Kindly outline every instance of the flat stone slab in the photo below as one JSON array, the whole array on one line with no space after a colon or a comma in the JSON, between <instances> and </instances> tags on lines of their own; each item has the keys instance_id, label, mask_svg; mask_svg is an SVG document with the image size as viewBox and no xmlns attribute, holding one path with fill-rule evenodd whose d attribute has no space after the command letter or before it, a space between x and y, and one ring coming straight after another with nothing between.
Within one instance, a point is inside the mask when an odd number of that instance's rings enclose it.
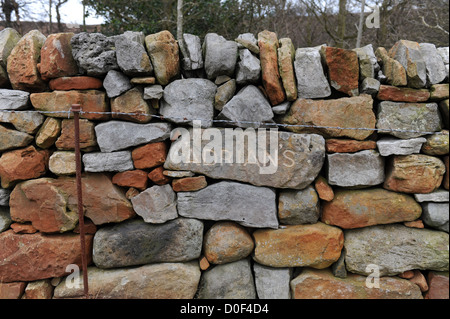
<instances>
[{"instance_id":1,"label":"flat stone slab","mask_svg":"<svg viewBox=\"0 0 450 319\"><path fill-rule=\"evenodd\" d=\"M131 153L130 151L120 151L122 152L106 153L90 153L83 155L83 160L84 168L86 172L122 172L134 169Z\"/></svg>"}]
</instances>

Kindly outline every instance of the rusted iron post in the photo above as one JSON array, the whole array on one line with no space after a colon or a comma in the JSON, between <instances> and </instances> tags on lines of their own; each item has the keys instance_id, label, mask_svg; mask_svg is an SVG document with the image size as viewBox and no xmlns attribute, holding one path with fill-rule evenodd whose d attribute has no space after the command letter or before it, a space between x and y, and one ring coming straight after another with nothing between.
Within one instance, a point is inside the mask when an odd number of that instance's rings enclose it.
<instances>
[{"instance_id":1,"label":"rusted iron post","mask_svg":"<svg viewBox=\"0 0 450 319\"><path fill-rule=\"evenodd\" d=\"M78 206L79 227L80 231L81 254L82 262L83 282L84 292L85 298L88 298L88 294L89 290L88 285L87 262L86 249L85 235L84 216L82 194L81 169L81 162L80 139L80 134L79 121L81 109L81 105L77 104L73 104L71 109L74 114L75 145L76 167L76 179Z\"/></svg>"}]
</instances>

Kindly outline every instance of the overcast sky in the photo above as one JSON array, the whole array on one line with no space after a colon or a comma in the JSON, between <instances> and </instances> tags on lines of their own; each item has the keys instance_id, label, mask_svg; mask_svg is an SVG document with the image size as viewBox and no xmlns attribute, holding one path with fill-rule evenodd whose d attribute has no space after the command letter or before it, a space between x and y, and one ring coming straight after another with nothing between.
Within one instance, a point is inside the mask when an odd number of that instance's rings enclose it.
<instances>
[{"instance_id":1,"label":"overcast sky","mask_svg":"<svg viewBox=\"0 0 450 319\"><path fill-rule=\"evenodd\" d=\"M61 8L62 21L65 23L70 23L83 24L83 8L80 0L70 0L65 4ZM104 19L91 16L86 19L86 22L88 25L93 24L101 24ZM36 8L40 12L45 12L46 8L44 10L44 5L41 3L48 3L48 1L41 1L37 0L34 4L35 4ZM56 12L53 8L53 19L56 23Z\"/></svg>"}]
</instances>

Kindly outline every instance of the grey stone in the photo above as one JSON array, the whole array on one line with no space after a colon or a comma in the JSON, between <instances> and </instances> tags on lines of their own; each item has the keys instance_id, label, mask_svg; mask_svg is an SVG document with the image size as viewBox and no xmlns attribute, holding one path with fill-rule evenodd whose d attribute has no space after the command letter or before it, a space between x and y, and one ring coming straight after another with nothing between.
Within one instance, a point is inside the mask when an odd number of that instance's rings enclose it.
<instances>
[{"instance_id":1,"label":"grey stone","mask_svg":"<svg viewBox=\"0 0 450 319\"><path fill-rule=\"evenodd\" d=\"M30 93L18 90L0 89L0 110L22 110L28 108L28 104Z\"/></svg>"},{"instance_id":2,"label":"grey stone","mask_svg":"<svg viewBox=\"0 0 450 319\"><path fill-rule=\"evenodd\" d=\"M193 177L195 174L193 172L187 171L172 171L165 170L163 171L163 175L164 175L171 178L178 178Z\"/></svg>"},{"instance_id":3,"label":"grey stone","mask_svg":"<svg viewBox=\"0 0 450 319\"><path fill-rule=\"evenodd\" d=\"M421 218L426 225L436 229L444 231L448 233L449 231L449 203L439 203L427 202L422 204L423 212Z\"/></svg>"},{"instance_id":4,"label":"grey stone","mask_svg":"<svg viewBox=\"0 0 450 319\"><path fill-rule=\"evenodd\" d=\"M0 206L0 233L8 229L12 222L9 211L9 207L4 207Z\"/></svg>"},{"instance_id":5,"label":"grey stone","mask_svg":"<svg viewBox=\"0 0 450 319\"><path fill-rule=\"evenodd\" d=\"M193 260L199 258L201 253L203 237L203 224L200 220L179 218L163 224L157 225L145 223L142 219L129 220L113 226L107 226L98 230L95 235L93 245L93 260L97 267L102 268L112 268L132 266L154 263L167 262L184 262Z\"/></svg>"},{"instance_id":6,"label":"grey stone","mask_svg":"<svg viewBox=\"0 0 450 319\"><path fill-rule=\"evenodd\" d=\"M0 152L27 146L34 140L34 137L26 133L17 131L16 130L8 129L0 125Z\"/></svg>"},{"instance_id":7,"label":"grey stone","mask_svg":"<svg viewBox=\"0 0 450 319\"><path fill-rule=\"evenodd\" d=\"M377 129L382 130L378 133L386 133L402 139L409 139L426 135L430 132L436 132L440 131L442 127L437 103L404 103L398 102L384 101L379 104L377 118ZM395 130L399 130L412 131L410 132L392 131Z\"/></svg>"},{"instance_id":8,"label":"grey stone","mask_svg":"<svg viewBox=\"0 0 450 319\"><path fill-rule=\"evenodd\" d=\"M171 145L164 167L169 170L179 170L190 171L216 179L228 179L252 184L258 186L264 186L293 189L304 189L313 182L319 173L323 165L325 154L325 141L322 136L314 134L299 134L277 131L264 131L265 135L257 136L253 139L254 143L245 146L246 137L256 134L253 129L214 129L209 130L210 135L214 135L215 143L218 143L215 153L224 155L212 159L205 156L205 149L208 144L206 140L198 141L191 130L185 130L179 139ZM191 143L199 144L192 152L193 157L191 161Z\"/></svg>"},{"instance_id":9,"label":"grey stone","mask_svg":"<svg viewBox=\"0 0 450 319\"><path fill-rule=\"evenodd\" d=\"M449 252L448 248L449 236L447 233L433 230L412 228L397 224L390 225L381 225L350 230L346 230L344 233L346 253L345 263L348 271L354 273L368 276L373 272L368 265L378 265L380 276L393 276L408 270L418 269L425 270L448 271L449 267Z\"/></svg>"},{"instance_id":10,"label":"grey stone","mask_svg":"<svg viewBox=\"0 0 450 319\"><path fill-rule=\"evenodd\" d=\"M420 153L422 146L426 141L426 139L422 137L417 138L405 139L399 139L392 137L383 137L377 141L377 145L380 155L385 157L392 155L405 155L416 154Z\"/></svg>"},{"instance_id":11,"label":"grey stone","mask_svg":"<svg viewBox=\"0 0 450 319\"><path fill-rule=\"evenodd\" d=\"M449 191L441 189L440 189L428 194L414 194L415 200L418 202L449 202Z\"/></svg>"},{"instance_id":12,"label":"grey stone","mask_svg":"<svg viewBox=\"0 0 450 319\"><path fill-rule=\"evenodd\" d=\"M49 161L49 170L56 175L76 175L76 157L75 152L61 151L56 151L50 156Z\"/></svg>"},{"instance_id":13,"label":"grey stone","mask_svg":"<svg viewBox=\"0 0 450 319\"><path fill-rule=\"evenodd\" d=\"M439 47L441 48L437 48L438 54L441 56L444 63L444 64L448 65L449 63L449 47Z\"/></svg>"},{"instance_id":14,"label":"grey stone","mask_svg":"<svg viewBox=\"0 0 450 319\"><path fill-rule=\"evenodd\" d=\"M221 112L223 109L224 105L232 99L235 94L236 90L236 80L232 79L231 79L217 88L216 94L215 97L215 106L214 104L215 109Z\"/></svg>"},{"instance_id":15,"label":"grey stone","mask_svg":"<svg viewBox=\"0 0 450 319\"><path fill-rule=\"evenodd\" d=\"M257 294L259 299L290 299L290 282L292 274L292 268L275 268L262 265L254 262L253 268L255 276L255 283Z\"/></svg>"},{"instance_id":16,"label":"grey stone","mask_svg":"<svg viewBox=\"0 0 450 319\"><path fill-rule=\"evenodd\" d=\"M368 94L374 96L377 94L380 88L381 82L376 79L368 77L366 77L362 82L360 88L360 94Z\"/></svg>"},{"instance_id":17,"label":"grey stone","mask_svg":"<svg viewBox=\"0 0 450 319\"><path fill-rule=\"evenodd\" d=\"M159 186L156 185L142 192L138 195L132 198L131 201L134 209L137 214L143 218L146 223L161 224L178 217L177 208L176 195L171 186L168 183L167 185Z\"/></svg>"},{"instance_id":18,"label":"grey stone","mask_svg":"<svg viewBox=\"0 0 450 319\"><path fill-rule=\"evenodd\" d=\"M254 83L258 83L260 79L261 75L261 65L260 60L256 57L247 49L239 50L239 54L240 60L237 67L236 78L236 82L240 85Z\"/></svg>"},{"instance_id":19,"label":"grey stone","mask_svg":"<svg viewBox=\"0 0 450 319\"><path fill-rule=\"evenodd\" d=\"M162 98L163 96L164 90L162 86L160 85L151 85L153 86L145 87L144 92L144 99L148 100L149 99L156 99L158 100Z\"/></svg>"},{"instance_id":20,"label":"grey stone","mask_svg":"<svg viewBox=\"0 0 450 319\"><path fill-rule=\"evenodd\" d=\"M72 50L73 56L81 71L91 76L102 76L107 74L111 70L118 70L119 68L117 63L114 39L106 37L105 35L98 33L90 33L82 32L73 36L71 40Z\"/></svg>"},{"instance_id":21,"label":"grey stone","mask_svg":"<svg viewBox=\"0 0 450 319\"><path fill-rule=\"evenodd\" d=\"M183 56L182 64L182 68L189 71L201 69L205 66L204 65L202 53L202 49L200 37L191 34L183 33L183 38L186 50L187 56Z\"/></svg>"},{"instance_id":22,"label":"grey stone","mask_svg":"<svg viewBox=\"0 0 450 319\"><path fill-rule=\"evenodd\" d=\"M278 115L282 115L286 114L289 110L292 104L292 102L287 101L274 107L272 107L272 110L274 114Z\"/></svg>"},{"instance_id":23,"label":"grey stone","mask_svg":"<svg viewBox=\"0 0 450 319\"><path fill-rule=\"evenodd\" d=\"M122 35L118 36L119 38L119 40L123 38L127 39L128 40L136 42L142 45L145 45L145 35L143 32L133 31L125 31ZM116 40L117 42L117 39Z\"/></svg>"},{"instance_id":24,"label":"grey stone","mask_svg":"<svg viewBox=\"0 0 450 319\"><path fill-rule=\"evenodd\" d=\"M188 123L193 126L193 120L201 120L201 127L208 127L212 126L212 122L214 115L214 101L217 88L215 84L209 80L190 78L191 79L176 80L165 87L163 100L161 100L160 113L162 115L168 120L179 124Z\"/></svg>"},{"instance_id":25,"label":"grey stone","mask_svg":"<svg viewBox=\"0 0 450 319\"><path fill-rule=\"evenodd\" d=\"M258 45L258 41L255 36L251 33L243 33L245 34L240 34L235 40L238 44L238 48L240 49L245 48L249 50L253 53L257 55L261 54L260 53L260 50Z\"/></svg>"},{"instance_id":26,"label":"grey stone","mask_svg":"<svg viewBox=\"0 0 450 319\"><path fill-rule=\"evenodd\" d=\"M346 253L345 248L343 248L341 254L340 258L331 266L331 269L334 276L340 278L347 278L347 272L345 264L345 259Z\"/></svg>"},{"instance_id":27,"label":"grey stone","mask_svg":"<svg viewBox=\"0 0 450 319\"><path fill-rule=\"evenodd\" d=\"M256 299L256 293L249 259L244 259L242 260L217 266L203 273L199 286L198 297L200 299Z\"/></svg>"},{"instance_id":28,"label":"grey stone","mask_svg":"<svg viewBox=\"0 0 450 319\"><path fill-rule=\"evenodd\" d=\"M103 81L103 85L109 98L114 98L119 96L129 90L133 87L130 82L129 78L120 72L115 70L110 70Z\"/></svg>"},{"instance_id":29,"label":"grey stone","mask_svg":"<svg viewBox=\"0 0 450 319\"><path fill-rule=\"evenodd\" d=\"M419 44L416 42L404 40L399 40L394 46L389 53L393 59L397 60L405 69L407 74L408 82L408 87L418 88L422 88L426 86L427 82L427 71L425 62L421 52Z\"/></svg>"},{"instance_id":30,"label":"grey stone","mask_svg":"<svg viewBox=\"0 0 450 319\"><path fill-rule=\"evenodd\" d=\"M11 190L0 188L0 206L9 206L9 201Z\"/></svg>"},{"instance_id":31,"label":"grey stone","mask_svg":"<svg viewBox=\"0 0 450 319\"><path fill-rule=\"evenodd\" d=\"M110 121L104 123L98 124L95 128L96 135L98 144L102 152L112 152L144 144L158 142L166 140L170 135L171 128L170 124L164 123L160 123L140 124L121 121Z\"/></svg>"},{"instance_id":32,"label":"grey stone","mask_svg":"<svg viewBox=\"0 0 450 319\"><path fill-rule=\"evenodd\" d=\"M110 269L106 270L93 267L88 267L89 289L89 294L97 299L190 299L194 298L200 279L201 272L197 262L189 262L187 263L166 263L146 265L139 267L119 269ZM54 298L61 299L79 298L84 296L83 283L78 286L66 285L71 278L67 277L54 289Z\"/></svg>"},{"instance_id":33,"label":"grey stone","mask_svg":"<svg viewBox=\"0 0 450 319\"><path fill-rule=\"evenodd\" d=\"M328 170L328 184L344 187L361 187L374 186L383 183L385 178L384 167L384 160L377 151L367 150L354 153L336 153L327 155L328 163L327 172Z\"/></svg>"},{"instance_id":34,"label":"grey stone","mask_svg":"<svg viewBox=\"0 0 450 319\"><path fill-rule=\"evenodd\" d=\"M115 43L117 63L119 67L126 75L131 77L152 75L153 67L143 43L144 35L140 32L133 32L126 35L117 36Z\"/></svg>"},{"instance_id":35,"label":"grey stone","mask_svg":"<svg viewBox=\"0 0 450 319\"><path fill-rule=\"evenodd\" d=\"M233 41L228 41L223 37L215 33L208 33L205 37L203 46L204 60L205 71L208 79L212 80L221 75L227 75L231 77L234 75L238 53L237 43Z\"/></svg>"},{"instance_id":36,"label":"grey stone","mask_svg":"<svg viewBox=\"0 0 450 319\"><path fill-rule=\"evenodd\" d=\"M276 195L273 189L226 181L222 181L195 192L182 192L178 193L178 212L180 216L192 218L218 221L223 220L229 220L234 221L244 226L258 228L277 228L278 224L276 208Z\"/></svg>"},{"instance_id":37,"label":"grey stone","mask_svg":"<svg viewBox=\"0 0 450 319\"><path fill-rule=\"evenodd\" d=\"M315 190L312 186L310 186L303 190L288 190L280 192L279 197L278 215L281 224L295 225L304 224L314 224L319 220L320 212L320 205L319 198Z\"/></svg>"},{"instance_id":38,"label":"grey stone","mask_svg":"<svg viewBox=\"0 0 450 319\"><path fill-rule=\"evenodd\" d=\"M370 62L373 68L375 75L380 69L380 67L378 63L378 60L374 52L372 44L369 44L365 46L360 48L355 48L354 51L356 51L359 59L360 58L365 59L369 59Z\"/></svg>"},{"instance_id":39,"label":"grey stone","mask_svg":"<svg viewBox=\"0 0 450 319\"><path fill-rule=\"evenodd\" d=\"M331 95L331 88L325 75L321 60L320 51L316 48L300 48L296 50L294 65L297 82L298 94L298 98L310 99L317 98L324 98Z\"/></svg>"},{"instance_id":40,"label":"grey stone","mask_svg":"<svg viewBox=\"0 0 450 319\"><path fill-rule=\"evenodd\" d=\"M21 39L21 35L15 30L11 28L6 28L0 31L0 66L4 67L6 70L7 60L7 59L13 49L19 41Z\"/></svg>"},{"instance_id":41,"label":"grey stone","mask_svg":"<svg viewBox=\"0 0 450 319\"><path fill-rule=\"evenodd\" d=\"M246 128L252 127L256 128L260 127L263 122L267 122L272 120L274 116L270 103L268 101L259 89L255 86L249 85L240 90L223 108L222 111L217 118L223 120L228 120L233 122L232 124L239 127Z\"/></svg>"},{"instance_id":42,"label":"grey stone","mask_svg":"<svg viewBox=\"0 0 450 319\"><path fill-rule=\"evenodd\" d=\"M437 84L442 82L447 76L445 65L440 55L437 50L435 45L430 43L420 43L420 50L422 54L426 66L428 81L429 84Z\"/></svg>"},{"instance_id":43,"label":"grey stone","mask_svg":"<svg viewBox=\"0 0 450 319\"><path fill-rule=\"evenodd\" d=\"M9 123L13 125L18 131L24 132L30 134L35 134L38 130L42 124L44 122L45 118L42 114L33 112L19 112L21 113L0 112L0 123Z\"/></svg>"},{"instance_id":44,"label":"grey stone","mask_svg":"<svg viewBox=\"0 0 450 319\"><path fill-rule=\"evenodd\" d=\"M120 151L122 152L106 153L88 153L83 155L83 160L84 168L86 172L122 172L135 169L134 168L133 162L130 151Z\"/></svg>"}]
</instances>

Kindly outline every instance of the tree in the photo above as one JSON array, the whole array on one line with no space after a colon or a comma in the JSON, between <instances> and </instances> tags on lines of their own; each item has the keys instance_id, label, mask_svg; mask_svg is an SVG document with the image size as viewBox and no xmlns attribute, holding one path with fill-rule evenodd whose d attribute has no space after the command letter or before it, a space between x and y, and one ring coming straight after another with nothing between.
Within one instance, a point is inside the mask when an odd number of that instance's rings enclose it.
<instances>
[{"instance_id":1,"label":"tree","mask_svg":"<svg viewBox=\"0 0 450 319\"><path fill-rule=\"evenodd\" d=\"M15 14L16 22L20 28L20 14L19 10L23 4L14 0L1 0L2 18L4 18L6 27L14 27L13 23L12 22L12 16L13 12Z\"/></svg>"},{"instance_id":2,"label":"tree","mask_svg":"<svg viewBox=\"0 0 450 319\"><path fill-rule=\"evenodd\" d=\"M59 32L63 32L63 27L61 22L61 18L60 9L64 4L68 2L68 0L57 0L55 4L56 15L57 21L58 30ZM50 0L51 3L52 0Z\"/></svg>"}]
</instances>

